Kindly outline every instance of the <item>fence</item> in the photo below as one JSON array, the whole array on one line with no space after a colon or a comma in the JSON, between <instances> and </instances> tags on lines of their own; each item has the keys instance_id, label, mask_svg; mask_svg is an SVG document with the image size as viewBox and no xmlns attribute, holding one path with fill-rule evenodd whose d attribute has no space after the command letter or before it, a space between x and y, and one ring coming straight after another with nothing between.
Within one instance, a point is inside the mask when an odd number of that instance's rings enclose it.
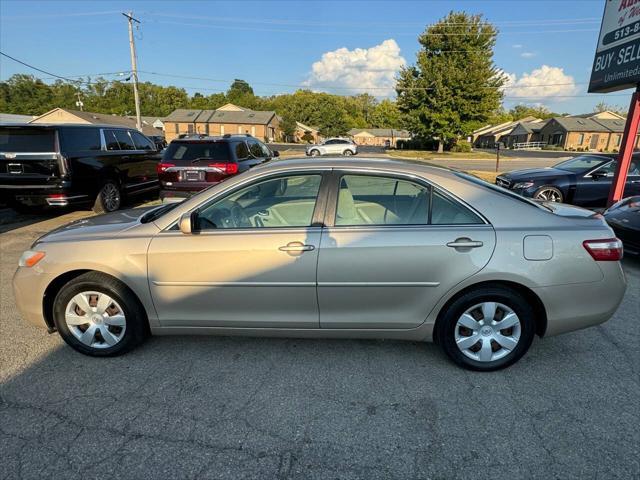
<instances>
[{"instance_id":1,"label":"fence","mask_svg":"<svg viewBox=\"0 0 640 480\"><path fill-rule=\"evenodd\" d=\"M516 143L513 145L514 149L519 150L528 150L541 149L548 144L545 142L523 142L521 143Z\"/></svg>"}]
</instances>

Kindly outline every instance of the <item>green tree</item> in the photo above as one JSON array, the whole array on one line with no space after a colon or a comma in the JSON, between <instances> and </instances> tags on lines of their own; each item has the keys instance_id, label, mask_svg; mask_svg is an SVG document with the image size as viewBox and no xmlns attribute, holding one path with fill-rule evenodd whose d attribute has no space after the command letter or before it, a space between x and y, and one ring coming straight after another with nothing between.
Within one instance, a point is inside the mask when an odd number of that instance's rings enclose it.
<instances>
[{"instance_id":1,"label":"green tree","mask_svg":"<svg viewBox=\"0 0 640 480\"><path fill-rule=\"evenodd\" d=\"M419 36L420 50L417 55L416 64L402 69L396 86L398 106L408 130L419 137L437 139L438 151L442 151L445 144L468 135L475 129L484 125L500 105L503 95L500 87L505 83L504 75L499 72L493 61L493 49L495 45L497 32L493 26L482 19L482 15L471 15L464 12L452 12L439 22L429 27Z\"/></svg>"},{"instance_id":2,"label":"green tree","mask_svg":"<svg viewBox=\"0 0 640 480\"><path fill-rule=\"evenodd\" d=\"M546 119L564 115L562 114L550 111L547 107L540 105L530 105L518 104L511 109L509 113L513 120L518 120L529 116L537 118Z\"/></svg>"},{"instance_id":3,"label":"green tree","mask_svg":"<svg viewBox=\"0 0 640 480\"><path fill-rule=\"evenodd\" d=\"M375 107L372 112L367 126L375 128L389 128L398 129L402 127L401 114L397 104L395 102L388 99L384 99L377 105Z\"/></svg>"},{"instance_id":4,"label":"green tree","mask_svg":"<svg viewBox=\"0 0 640 480\"><path fill-rule=\"evenodd\" d=\"M595 113L599 113L607 111L613 112L625 117L627 116L628 110L627 108L617 105L612 105L602 101L595 105L593 112Z\"/></svg>"},{"instance_id":5,"label":"green tree","mask_svg":"<svg viewBox=\"0 0 640 480\"><path fill-rule=\"evenodd\" d=\"M295 118L288 114L284 114L279 124L286 141L290 141L293 137L295 133L297 126Z\"/></svg>"}]
</instances>

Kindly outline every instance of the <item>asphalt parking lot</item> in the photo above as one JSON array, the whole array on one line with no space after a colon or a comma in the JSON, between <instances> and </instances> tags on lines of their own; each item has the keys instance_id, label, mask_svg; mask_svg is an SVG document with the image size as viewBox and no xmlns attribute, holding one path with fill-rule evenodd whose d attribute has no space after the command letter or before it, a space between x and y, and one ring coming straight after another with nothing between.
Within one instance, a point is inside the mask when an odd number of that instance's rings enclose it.
<instances>
[{"instance_id":1,"label":"asphalt parking lot","mask_svg":"<svg viewBox=\"0 0 640 480\"><path fill-rule=\"evenodd\" d=\"M639 477L640 423L640 261L629 257L623 261L629 284L626 296L613 320L595 328L535 341L528 355L508 370L487 374L467 372L452 365L435 345L393 341L170 337L154 338L130 354L109 360L84 357L65 346L59 337L24 323L16 312L10 282L20 254L42 233L89 212L77 211L57 217L11 217L5 210L5 221L0 224L0 479L182 478L381 479L533 479L627 479Z\"/></svg>"}]
</instances>

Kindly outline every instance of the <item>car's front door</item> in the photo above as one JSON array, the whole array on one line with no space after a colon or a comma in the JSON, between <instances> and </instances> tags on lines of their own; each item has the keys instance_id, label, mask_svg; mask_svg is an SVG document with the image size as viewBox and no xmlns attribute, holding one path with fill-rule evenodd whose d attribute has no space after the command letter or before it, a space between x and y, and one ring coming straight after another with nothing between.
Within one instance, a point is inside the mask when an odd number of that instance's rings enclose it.
<instances>
[{"instance_id":1,"label":"car's front door","mask_svg":"<svg viewBox=\"0 0 640 480\"><path fill-rule=\"evenodd\" d=\"M319 320L316 290L316 273L321 231L321 216L324 212L323 196L319 195L323 174L319 171L267 178L211 200L198 208L191 214L195 233L185 235L173 227L153 237L148 252L148 276L155 307L162 325L172 327L257 327L318 328Z\"/></svg>"},{"instance_id":2,"label":"car's front door","mask_svg":"<svg viewBox=\"0 0 640 480\"><path fill-rule=\"evenodd\" d=\"M366 329L413 328L421 324L441 297L455 285L480 270L489 261L495 245L494 229L474 212L442 191L421 182L393 175L368 175L355 172L336 177L327 208L327 225L322 234L318 271L318 293L321 328L351 328Z\"/></svg>"}]
</instances>

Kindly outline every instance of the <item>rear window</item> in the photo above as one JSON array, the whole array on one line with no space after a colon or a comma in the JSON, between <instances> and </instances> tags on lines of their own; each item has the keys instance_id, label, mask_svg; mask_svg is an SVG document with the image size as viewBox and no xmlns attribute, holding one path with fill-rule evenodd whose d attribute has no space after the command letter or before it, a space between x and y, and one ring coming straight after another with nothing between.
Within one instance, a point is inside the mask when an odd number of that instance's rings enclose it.
<instances>
[{"instance_id":1,"label":"rear window","mask_svg":"<svg viewBox=\"0 0 640 480\"><path fill-rule=\"evenodd\" d=\"M100 132L98 128L73 128L69 129L61 129L60 134L62 138L62 144L64 151L70 152L81 151L90 151L101 150Z\"/></svg>"},{"instance_id":2,"label":"rear window","mask_svg":"<svg viewBox=\"0 0 640 480\"><path fill-rule=\"evenodd\" d=\"M0 127L0 152L7 152L28 153L55 152L55 131L51 129L31 128L22 128Z\"/></svg>"},{"instance_id":3,"label":"rear window","mask_svg":"<svg viewBox=\"0 0 640 480\"><path fill-rule=\"evenodd\" d=\"M231 160L228 142L172 142L167 148L164 155L164 160L169 161L192 161L198 159L202 159L220 161L227 161Z\"/></svg>"},{"instance_id":4,"label":"rear window","mask_svg":"<svg viewBox=\"0 0 640 480\"><path fill-rule=\"evenodd\" d=\"M536 201L528 199L502 187L489 183L475 176L461 172L454 172L456 176L492 191L512 198L535 207L548 211L552 211L551 209Z\"/></svg>"}]
</instances>

